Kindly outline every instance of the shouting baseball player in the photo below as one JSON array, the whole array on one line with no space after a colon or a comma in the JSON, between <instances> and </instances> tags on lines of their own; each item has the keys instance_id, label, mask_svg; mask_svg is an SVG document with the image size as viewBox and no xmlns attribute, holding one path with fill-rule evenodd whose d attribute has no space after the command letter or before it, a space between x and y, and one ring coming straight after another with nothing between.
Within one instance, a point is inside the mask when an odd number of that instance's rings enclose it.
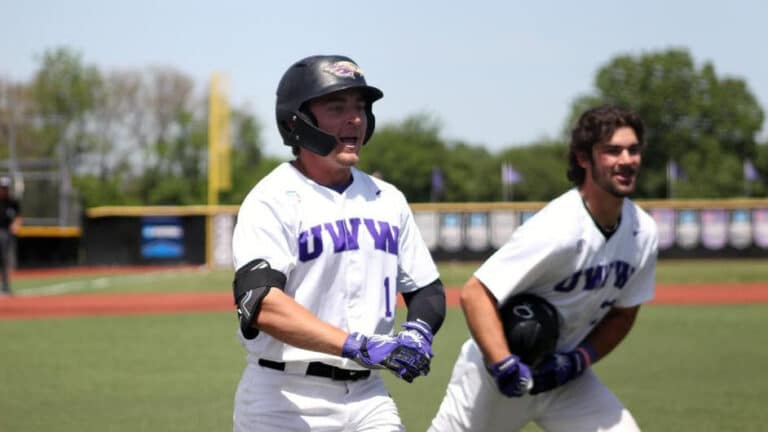
<instances>
[{"instance_id":1,"label":"shouting baseball player","mask_svg":"<svg viewBox=\"0 0 768 432\"><path fill-rule=\"evenodd\" d=\"M239 338L247 353L247 364L236 392L233 418L235 431L404 431L398 411L379 374L383 368L409 382L429 372L432 339L445 318L445 293L436 267L422 239L404 195L392 185L354 169L362 148L375 130L372 104L383 96L380 90L367 84L362 70L349 57L326 55L303 58L288 68L277 87L276 120L285 144L291 146L296 160L279 165L255 186L241 205L232 241L236 271L233 286L240 324ZM409 311L401 331L394 333L396 295L401 292Z\"/></svg>"},{"instance_id":2,"label":"shouting baseball player","mask_svg":"<svg viewBox=\"0 0 768 432\"><path fill-rule=\"evenodd\" d=\"M644 127L639 117L632 112L615 106L601 106L584 112L571 132L568 177L576 186L552 201L514 232L510 240L484 263L467 282L461 293L461 303L472 337L462 347L443 401L429 431L515 431L532 421L547 431L639 431L633 417L612 392L599 381L590 366L611 352L631 330L641 304L653 298L657 247L657 230L652 218L626 197L633 192L642 159ZM527 364L521 359L524 353L511 352L504 333L500 308L521 293L532 294L554 306L559 316L559 336L553 353L534 364Z\"/></svg>"}]
</instances>

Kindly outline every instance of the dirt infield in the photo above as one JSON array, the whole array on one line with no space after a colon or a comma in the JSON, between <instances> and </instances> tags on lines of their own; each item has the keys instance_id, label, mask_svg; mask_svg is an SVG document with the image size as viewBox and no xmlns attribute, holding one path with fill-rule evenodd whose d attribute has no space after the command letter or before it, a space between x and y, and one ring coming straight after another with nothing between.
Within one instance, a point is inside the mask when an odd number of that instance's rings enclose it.
<instances>
[{"instance_id":1,"label":"dirt infield","mask_svg":"<svg viewBox=\"0 0 768 432\"><path fill-rule=\"evenodd\" d=\"M122 315L152 314L163 313L220 311L234 311L231 295L220 293L153 293L131 294L77 294L46 296L20 296L0 298L0 320L6 319L87 316Z\"/></svg>"},{"instance_id":2,"label":"dirt infield","mask_svg":"<svg viewBox=\"0 0 768 432\"><path fill-rule=\"evenodd\" d=\"M230 293L177 293L123 294L77 294L46 296L24 296L0 297L0 320L57 317L119 315L156 314L162 313L234 311ZM661 285L657 287L656 297L652 304L683 304L700 305L768 303L768 284L750 283L752 284L682 285ZM456 287L447 290L447 302L449 306L457 306L459 291Z\"/></svg>"},{"instance_id":3,"label":"dirt infield","mask_svg":"<svg viewBox=\"0 0 768 432\"><path fill-rule=\"evenodd\" d=\"M13 280L57 278L68 276L92 276L109 275L109 276L150 272L175 271L186 271L204 269L204 266L178 265L169 265L165 266L157 265L151 266L104 266L88 267L82 266L55 268L35 269L25 269L12 272L11 278Z\"/></svg>"}]
</instances>

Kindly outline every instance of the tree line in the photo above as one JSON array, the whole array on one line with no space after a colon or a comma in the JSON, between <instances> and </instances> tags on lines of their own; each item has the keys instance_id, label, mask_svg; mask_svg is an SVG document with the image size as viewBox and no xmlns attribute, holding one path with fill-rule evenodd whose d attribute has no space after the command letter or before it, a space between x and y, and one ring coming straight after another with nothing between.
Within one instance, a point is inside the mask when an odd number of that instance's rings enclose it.
<instances>
[{"instance_id":1,"label":"tree line","mask_svg":"<svg viewBox=\"0 0 768 432\"><path fill-rule=\"evenodd\" d=\"M365 149L360 168L397 185L412 202L440 201L459 202L549 200L570 186L565 176L568 133L577 115L587 107L603 103L615 103L634 108L646 122L648 146L643 156L644 168L639 179L637 198L717 198L765 195L768 172L768 142L758 142L765 113L743 79L718 76L711 62L699 66L684 48L657 52L616 56L597 69L593 90L575 100L558 136L491 153L481 145L442 138L440 120L431 113L414 113L398 122L381 124ZM26 163L42 160L54 161L66 174L58 176L85 207L105 205L181 205L206 203L207 195L207 89L198 89L193 79L182 71L160 67L106 71L85 63L80 53L66 47L46 50L33 77L27 82L0 81L0 160L14 158ZM265 125L244 107L231 107L232 189L221 194L220 203L239 204L251 187L281 160L263 155L261 132ZM513 178L503 178L504 168L514 170Z\"/></svg>"}]
</instances>

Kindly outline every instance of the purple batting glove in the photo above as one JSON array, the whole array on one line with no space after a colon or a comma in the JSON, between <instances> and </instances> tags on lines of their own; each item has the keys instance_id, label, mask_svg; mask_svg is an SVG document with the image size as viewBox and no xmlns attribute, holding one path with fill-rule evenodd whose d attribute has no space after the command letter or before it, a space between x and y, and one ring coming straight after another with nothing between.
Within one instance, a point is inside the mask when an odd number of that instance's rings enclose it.
<instances>
[{"instance_id":1,"label":"purple batting glove","mask_svg":"<svg viewBox=\"0 0 768 432\"><path fill-rule=\"evenodd\" d=\"M420 376L427 376L430 370L430 358L426 356L418 350L404 345L399 345L390 355L385 362L385 366L394 374L400 378L410 383L416 378Z\"/></svg>"},{"instance_id":2,"label":"purple batting glove","mask_svg":"<svg viewBox=\"0 0 768 432\"><path fill-rule=\"evenodd\" d=\"M587 344L583 344L573 351L565 353L556 353L545 359L534 371L533 375L534 385L531 391L532 396L533 395L548 391L563 385L581 375L593 363L597 356L593 348Z\"/></svg>"},{"instance_id":3,"label":"purple batting glove","mask_svg":"<svg viewBox=\"0 0 768 432\"><path fill-rule=\"evenodd\" d=\"M399 343L404 346L412 348L416 350L429 359L433 358L433 353L431 348L431 344L433 340L433 336L431 328L429 324L419 319L405 322L401 325L404 329L397 334L396 337Z\"/></svg>"},{"instance_id":4,"label":"purple batting glove","mask_svg":"<svg viewBox=\"0 0 768 432\"><path fill-rule=\"evenodd\" d=\"M522 362L517 355L511 354L510 356L499 362L493 364L488 367L488 371L494 378L498 388L501 393L508 397L521 397L530 391L533 385L532 376L529 366Z\"/></svg>"},{"instance_id":5,"label":"purple batting glove","mask_svg":"<svg viewBox=\"0 0 768 432\"><path fill-rule=\"evenodd\" d=\"M394 337L382 335L367 336L357 332L352 332L347 338L342 348L342 357L349 358L353 360L362 366L371 369L379 369L387 367L387 363L391 353L400 345Z\"/></svg>"},{"instance_id":6,"label":"purple batting glove","mask_svg":"<svg viewBox=\"0 0 768 432\"><path fill-rule=\"evenodd\" d=\"M418 319L413 321L408 321L402 324L403 330L396 335L396 339L400 345L393 353L388 366L394 374L408 382L412 382L416 377L429 375L431 359L433 355L431 344L433 337L430 325L422 320Z\"/></svg>"}]
</instances>

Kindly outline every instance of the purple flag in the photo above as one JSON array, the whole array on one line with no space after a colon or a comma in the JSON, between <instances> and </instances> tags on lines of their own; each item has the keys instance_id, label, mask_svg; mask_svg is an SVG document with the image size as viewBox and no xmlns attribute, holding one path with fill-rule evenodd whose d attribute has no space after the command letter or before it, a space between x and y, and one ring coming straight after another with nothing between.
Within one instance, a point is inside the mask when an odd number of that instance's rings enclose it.
<instances>
[{"instance_id":1,"label":"purple flag","mask_svg":"<svg viewBox=\"0 0 768 432\"><path fill-rule=\"evenodd\" d=\"M686 178L684 173L676 161L670 160L667 166L667 174L669 180L674 181Z\"/></svg>"},{"instance_id":2,"label":"purple flag","mask_svg":"<svg viewBox=\"0 0 768 432\"><path fill-rule=\"evenodd\" d=\"M521 174L517 171L509 164L505 162L501 167L501 176L503 184L508 185L519 183L522 179Z\"/></svg>"},{"instance_id":3,"label":"purple flag","mask_svg":"<svg viewBox=\"0 0 768 432\"><path fill-rule=\"evenodd\" d=\"M433 167L432 174L432 199L434 200L442 194L444 186L443 176L441 171L439 167Z\"/></svg>"},{"instance_id":4,"label":"purple flag","mask_svg":"<svg viewBox=\"0 0 768 432\"><path fill-rule=\"evenodd\" d=\"M743 163L743 171L745 179L750 182L754 181L758 181L760 179L760 175L750 159L745 159Z\"/></svg>"}]
</instances>

